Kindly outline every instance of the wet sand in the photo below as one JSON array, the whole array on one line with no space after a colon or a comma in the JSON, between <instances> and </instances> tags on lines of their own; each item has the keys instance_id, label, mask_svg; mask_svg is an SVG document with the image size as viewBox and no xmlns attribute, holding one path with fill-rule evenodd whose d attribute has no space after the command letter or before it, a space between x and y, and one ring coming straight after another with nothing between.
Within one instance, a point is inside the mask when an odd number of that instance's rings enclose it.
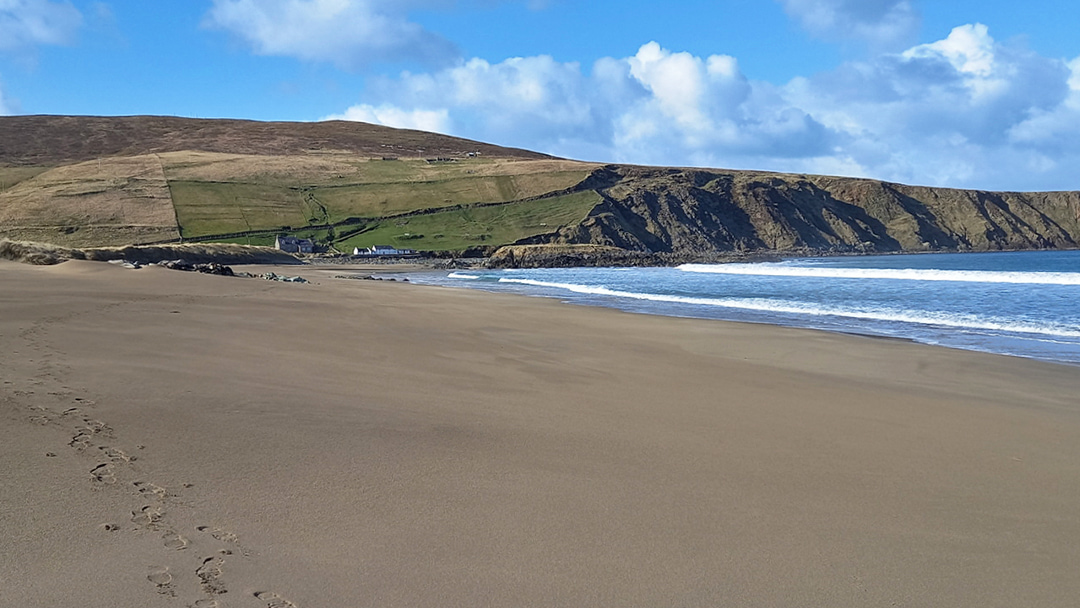
<instances>
[{"instance_id":1,"label":"wet sand","mask_svg":"<svg viewBox=\"0 0 1080 608\"><path fill-rule=\"evenodd\" d=\"M290 284L86 262L39 268L0 261L0 604L14 606L253 607L400 606L1076 606L1080 585L1080 375L1077 368L856 336L710 321L641 316L538 299L386 282L333 279L345 270L282 268L279 274L308 276L314 284Z\"/></svg>"}]
</instances>

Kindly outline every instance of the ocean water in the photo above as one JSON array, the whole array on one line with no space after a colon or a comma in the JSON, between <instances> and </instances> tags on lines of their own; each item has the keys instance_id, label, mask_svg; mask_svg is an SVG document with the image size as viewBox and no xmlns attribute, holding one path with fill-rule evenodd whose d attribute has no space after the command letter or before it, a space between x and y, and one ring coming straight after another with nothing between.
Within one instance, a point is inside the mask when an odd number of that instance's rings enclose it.
<instances>
[{"instance_id":1,"label":"ocean water","mask_svg":"<svg viewBox=\"0 0 1080 608\"><path fill-rule=\"evenodd\" d=\"M924 343L1080 365L1080 251L900 255L791 259L772 263L704 265L687 265L671 268L592 268L464 271L412 275L413 282L558 298L572 304L603 306L639 313L751 322L910 339Z\"/></svg>"}]
</instances>

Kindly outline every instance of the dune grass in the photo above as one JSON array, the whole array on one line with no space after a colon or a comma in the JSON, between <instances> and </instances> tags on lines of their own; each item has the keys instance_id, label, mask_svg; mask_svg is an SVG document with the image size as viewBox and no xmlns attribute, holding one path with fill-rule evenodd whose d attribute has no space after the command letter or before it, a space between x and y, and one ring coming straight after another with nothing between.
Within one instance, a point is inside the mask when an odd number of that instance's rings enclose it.
<instances>
[{"instance_id":1,"label":"dune grass","mask_svg":"<svg viewBox=\"0 0 1080 608\"><path fill-rule=\"evenodd\" d=\"M197 244L82 248L71 248L42 243L0 239L0 259L4 259L37 265L54 265L70 259L97 261L122 260L152 263L168 260L182 259L191 263L254 264L266 263L279 264L301 264L297 258L286 253L267 247L257 247L235 244Z\"/></svg>"}]
</instances>

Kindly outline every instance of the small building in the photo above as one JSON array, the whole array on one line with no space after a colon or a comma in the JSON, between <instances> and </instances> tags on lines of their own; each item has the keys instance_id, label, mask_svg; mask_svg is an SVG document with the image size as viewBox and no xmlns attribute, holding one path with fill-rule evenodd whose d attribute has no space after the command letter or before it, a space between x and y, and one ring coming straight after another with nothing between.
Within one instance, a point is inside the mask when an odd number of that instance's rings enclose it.
<instances>
[{"instance_id":1,"label":"small building","mask_svg":"<svg viewBox=\"0 0 1080 608\"><path fill-rule=\"evenodd\" d=\"M309 254L314 252L314 242L308 239L304 239L296 237L279 235L275 241L275 248L282 251L290 253L307 253Z\"/></svg>"},{"instance_id":2,"label":"small building","mask_svg":"<svg viewBox=\"0 0 1080 608\"><path fill-rule=\"evenodd\" d=\"M397 256L414 255L417 251L410 249L398 249L392 246L386 245L375 245L369 248L354 248L354 255L359 256Z\"/></svg>"}]
</instances>

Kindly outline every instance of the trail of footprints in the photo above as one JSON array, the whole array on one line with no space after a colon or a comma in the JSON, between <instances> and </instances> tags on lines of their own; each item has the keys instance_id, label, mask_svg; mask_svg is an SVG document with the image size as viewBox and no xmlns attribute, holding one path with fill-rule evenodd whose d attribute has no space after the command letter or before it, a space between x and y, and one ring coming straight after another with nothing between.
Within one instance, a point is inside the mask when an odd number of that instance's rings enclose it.
<instances>
[{"instance_id":1,"label":"trail of footprints","mask_svg":"<svg viewBox=\"0 0 1080 608\"><path fill-rule=\"evenodd\" d=\"M216 527L201 525L194 529L198 537L208 537L214 541L194 541L177 530L166 508L185 508L167 488L138 477L137 456L116 446L116 436L111 426L87 413L95 407L95 402L76 395L76 391L62 384L60 379L69 369L57 361L45 338L44 325L62 319L47 319L20 333L30 350L37 351L39 372L26 389L13 391L13 382L5 381L2 387L21 401L30 401L28 422L42 426L57 425L71 429L67 445L78 454L92 459L94 464L87 472L92 488L100 491L121 489L139 500L140 504L129 512L130 531L160 534L161 545L168 555L178 555L197 545L208 551L214 543L220 546L211 556L193 555L192 567L184 570L194 576L185 588L197 588L203 597L195 600L187 608L225 608L219 597L228 593L226 582L226 559L239 552L242 558L251 554L243 549L236 534ZM180 597L183 585L174 568L166 565L149 565L145 577L159 595L172 599ZM271 591L260 591L252 594L268 608L299 608L296 604ZM100 524L99 529L109 533L122 532L126 527L112 522ZM41 403L53 398L61 404L50 408ZM55 452L45 452L47 457L57 457ZM46 390L46 384L52 384L56 390Z\"/></svg>"},{"instance_id":2,"label":"trail of footprints","mask_svg":"<svg viewBox=\"0 0 1080 608\"><path fill-rule=\"evenodd\" d=\"M80 408L70 408L58 414L43 408L34 415L43 417L45 425L73 418L77 419L69 445L78 453L97 458L97 464L90 469L90 479L95 489L102 490L111 487L124 487L144 503L131 511L129 520L133 530L140 533L149 532L160 534L162 547L172 552L187 551L192 545L192 541L176 528L169 517L167 509L180 504L176 502L178 495L170 492L166 487L141 479L128 482L122 479L136 471L137 457L110 444L115 440L113 429L104 422L84 415ZM187 608L225 608L218 598L228 593L225 576L225 558L235 555L234 546L243 558L251 555L240 546L237 534L224 529L207 525L198 525L194 530L201 536L207 536L224 546L208 557L198 556L191 571L198 589L204 597L197 600ZM179 597L178 580L169 566L153 565L148 567L146 578L158 594L171 598ZM296 604L272 591L259 591L253 595L268 608L298 608ZM124 529L113 523L101 524L101 529L112 533ZM108 440L109 444L97 444L103 440Z\"/></svg>"}]
</instances>

